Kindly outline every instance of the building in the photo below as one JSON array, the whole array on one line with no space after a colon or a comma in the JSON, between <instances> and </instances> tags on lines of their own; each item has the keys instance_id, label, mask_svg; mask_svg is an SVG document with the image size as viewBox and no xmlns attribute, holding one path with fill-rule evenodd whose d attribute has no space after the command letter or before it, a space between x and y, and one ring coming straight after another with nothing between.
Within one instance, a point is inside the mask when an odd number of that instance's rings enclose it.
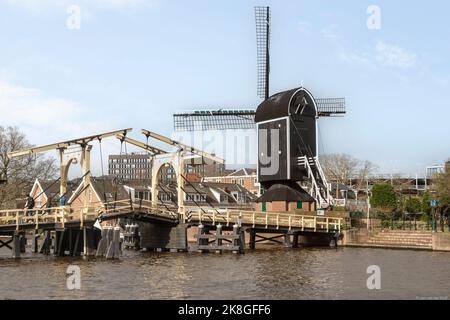
<instances>
[{"instance_id":1,"label":"building","mask_svg":"<svg viewBox=\"0 0 450 320\"><path fill-rule=\"evenodd\" d=\"M432 166L426 167L426 177L427 179L431 179L437 174L443 173L445 169L445 165L436 165Z\"/></svg>"},{"instance_id":2,"label":"building","mask_svg":"<svg viewBox=\"0 0 450 320\"><path fill-rule=\"evenodd\" d=\"M303 211L314 212L316 209L316 200L297 184L291 181L289 185L281 184L273 184L261 197L257 199L256 210L264 212L290 212L299 210Z\"/></svg>"},{"instance_id":3,"label":"building","mask_svg":"<svg viewBox=\"0 0 450 320\"><path fill-rule=\"evenodd\" d=\"M140 179L150 179L151 175L151 164L150 157L146 152L145 154L139 153L130 153L132 154L120 155L109 155L108 167L108 171L109 175L123 179L137 180Z\"/></svg>"},{"instance_id":4,"label":"building","mask_svg":"<svg viewBox=\"0 0 450 320\"><path fill-rule=\"evenodd\" d=\"M108 174L123 180L136 180L151 179L151 157L146 153L130 153L132 154L120 155L110 155L108 163ZM192 162L186 164L186 170L187 174L193 181L197 181L199 177L210 175L222 175L225 171L225 165L220 163L204 164L199 164L192 160ZM173 168L170 166L166 166L161 169L159 175L160 181L166 182L171 180L175 180L175 174Z\"/></svg>"},{"instance_id":5,"label":"building","mask_svg":"<svg viewBox=\"0 0 450 320\"><path fill-rule=\"evenodd\" d=\"M197 174L200 176L222 175L226 172L225 165L226 164L216 163L206 163L208 164L200 165L188 165L186 169L187 173L190 174Z\"/></svg>"},{"instance_id":6,"label":"building","mask_svg":"<svg viewBox=\"0 0 450 320\"><path fill-rule=\"evenodd\" d=\"M31 189L30 194L33 198L35 202L35 208L54 207L59 206L60 195L59 192L60 187L59 180L49 181L46 180L40 181L36 179ZM67 200L72 196L73 192L78 186L80 182L80 178L67 182L67 191L65 195L64 195Z\"/></svg>"},{"instance_id":7,"label":"building","mask_svg":"<svg viewBox=\"0 0 450 320\"><path fill-rule=\"evenodd\" d=\"M117 184L115 180L107 178L99 178L91 177L89 186L85 191L84 188L83 181L81 181L70 197L67 203L69 205L76 211L84 206L85 196L86 194L88 198L87 202L89 207L93 207L97 209L104 208L106 207L106 203L130 199L129 192L122 184Z\"/></svg>"},{"instance_id":8,"label":"building","mask_svg":"<svg viewBox=\"0 0 450 320\"><path fill-rule=\"evenodd\" d=\"M206 182L191 182L185 184L183 188L185 192L185 205L194 207L198 205L203 206L208 206L211 204L218 207L246 206L251 207L256 200L256 196L238 184L228 183ZM151 200L150 184L143 184L136 181L129 181L124 184L124 188L129 192L130 196L133 200L141 199L146 200ZM158 185L158 201L168 206L177 205L177 194L176 183L169 183L171 184Z\"/></svg>"},{"instance_id":9,"label":"building","mask_svg":"<svg viewBox=\"0 0 450 320\"><path fill-rule=\"evenodd\" d=\"M218 175L206 176L204 177L203 181L208 182L212 182L233 184L237 184L243 187L250 192L257 196L261 194L260 184L258 183L256 170L254 169L243 168L241 169L232 171L228 170L225 170L222 175Z\"/></svg>"}]
</instances>

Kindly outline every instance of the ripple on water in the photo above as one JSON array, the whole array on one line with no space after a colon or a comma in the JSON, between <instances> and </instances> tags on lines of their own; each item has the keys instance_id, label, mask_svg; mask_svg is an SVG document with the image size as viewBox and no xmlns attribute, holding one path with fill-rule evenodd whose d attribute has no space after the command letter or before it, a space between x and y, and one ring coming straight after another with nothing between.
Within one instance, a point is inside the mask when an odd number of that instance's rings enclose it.
<instances>
[{"instance_id":1,"label":"ripple on water","mask_svg":"<svg viewBox=\"0 0 450 320\"><path fill-rule=\"evenodd\" d=\"M0 251L0 299L208 299L392 299L397 298L414 299L418 297L450 297L450 253L399 250L352 248L312 248L290 249L278 247L269 247L247 252L243 255L225 254L220 255L191 253L145 253L126 251L121 259L116 261L107 261L103 259L61 258L40 255L26 254L19 260L10 259L10 251ZM81 290L67 290L66 285L66 269L71 263L80 266L82 279ZM382 289L373 291L366 288L367 275L366 270L369 265L380 265L382 276Z\"/></svg>"}]
</instances>

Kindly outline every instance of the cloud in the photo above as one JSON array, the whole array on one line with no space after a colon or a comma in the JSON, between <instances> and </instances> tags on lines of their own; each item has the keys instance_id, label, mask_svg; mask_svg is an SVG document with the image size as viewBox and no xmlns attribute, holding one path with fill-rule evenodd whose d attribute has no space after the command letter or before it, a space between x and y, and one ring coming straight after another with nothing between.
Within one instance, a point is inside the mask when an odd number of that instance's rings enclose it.
<instances>
[{"instance_id":1,"label":"cloud","mask_svg":"<svg viewBox=\"0 0 450 320\"><path fill-rule=\"evenodd\" d=\"M331 24L321 30L321 34L327 39L335 41L336 41L342 38L341 37L339 34L339 26L336 24Z\"/></svg>"},{"instance_id":2,"label":"cloud","mask_svg":"<svg viewBox=\"0 0 450 320\"><path fill-rule=\"evenodd\" d=\"M339 56L342 60L348 63L354 64L365 65L375 67L385 67L407 69L416 66L417 62L417 54L395 45L387 44L379 40L372 49L360 52L344 50L343 48Z\"/></svg>"},{"instance_id":3,"label":"cloud","mask_svg":"<svg viewBox=\"0 0 450 320\"><path fill-rule=\"evenodd\" d=\"M299 22L298 25L298 31L303 34L310 34L311 32L311 24L307 22Z\"/></svg>"},{"instance_id":4,"label":"cloud","mask_svg":"<svg viewBox=\"0 0 450 320\"><path fill-rule=\"evenodd\" d=\"M368 53L364 52L365 53L347 52L341 52L339 56L343 61L353 64L370 65L372 65L372 58Z\"/></svg>"},{"instance_id":5,"label":"cloud","mask_svg":"<svg viewBox=\"0 0 450 320\"><path fill-rule=\"evenodd\" d=\"M376 60L380 65L392 67L407 68L413 67L416 63L417 57L418 56L414 53L406 50L398 46L394 45L390 45L380 41L378 41L375 48L376 54Z\"/></svg>"},{"instance_id":6,"label":"cloud","mask_svg":"<svg viewBox=\"0 0 450 320\"><path fill-rule=\"evenodd\" d=\"M154 7L159 4L158 0L38 0L40 1L32 0L0 0L0 4L4 4L12 7L16 7L35 12L41 12L56 9L60 10L70 5L77 5L83 8L83 7L90 10L95 9L102 9L122 11L123 10Z\"/></svg>"},{"instance_id":7,"label":"cloud","mask_svg":"<svg viewBox=\"0 0 450 320\"><path fill-rule=\"evenodd\" d=\"M40 90L36 89L19 86L0 80L0 104L1 126L17 126L21 131L25 133L29 141L36 145L42 145L49 144L98 133L110 131L116 129L110 119L95 118L91 108L85 107L76 102L62 98L49 96ZM111 153L118 153L118 146L110 139L104 143L104 155ZM93 157L97 162L93 164L93 168L98 175L100 164L98 160L98 148Z\"/></svg>"}]
</instances>

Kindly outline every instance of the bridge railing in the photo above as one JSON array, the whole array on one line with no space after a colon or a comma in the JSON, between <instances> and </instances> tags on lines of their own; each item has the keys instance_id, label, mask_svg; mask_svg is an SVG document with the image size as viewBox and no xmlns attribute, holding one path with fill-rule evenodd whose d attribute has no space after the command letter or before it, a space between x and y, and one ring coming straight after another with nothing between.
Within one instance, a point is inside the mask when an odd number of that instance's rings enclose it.
<instances>
[{"instance_id":1,"label":"bridge railing","mask_svg":"<svg viewBox=\"0 0 450 320\"><path fill-rule=\"evenodd\" d=\"M66 223L77 221L82 227L86 220L96 220L100 214L114 213L119 214L133 213L137 211L174 220L179 220L179 215L176 210L172 211L158 207L153 209L151 201L137 199L136 201L124 200L113 201L105 204L101 202L90 203L89 206L75 206L77 205L46 208L22 209L16 209L0 210L0 226L9 226L14 225L16 230L20 230L22 227L39 229L40 225L52 223L59 224L64 227Z\"/></svg>"},{"instance_id":2,"label":"bridge railing","mask_svg":"<svg viewBox=\"0 0 450 320\"><path fill-rule=\"evenodd\" d=\"M150 214L154 216L159 216L169 218L175 220L179 220L179 215L176 211L176 207L173 211L168 210L166 207L162 208L159 206L156 208L152 207L152 201L146 200L137 199L133 201L127 200L121 200L109 202L105 203L105 204L101 210L101 214L108 214L133 213L137 212Z\"/></svg>"},{"instance_id":3,"label":"bridge railing","mask_svg":"<svg viewBox=\"0 0 450 320\"><path fill-rule=\"evenodd\" d=\"M278 229L281 227L290 229L294 228L303 230L314 231L341 231L342 218L301 215L286 213L267 212L247 211L241 211L227 210L223 212L201 211L190 211L190 221L207 222L214 224L221 224L229 226L236 223L241 224L250 225L253 227L264 227L268 229Z\"/></svg>"},{"instance_id":4,"label":"bridge railing","mask_svg":"<svg viewBox=\"0 0 450 320\"><path fill-rule=\"evenodd\" d=\"M34 225L38 229L40 225L48 223L59 223L64 225L70 215L70 211L68 207L56 207L52 208L24 209L0 210L0 225L6 226L13 225L19 230L21 226L28 225Z\"/></svg>"}]
</instances>

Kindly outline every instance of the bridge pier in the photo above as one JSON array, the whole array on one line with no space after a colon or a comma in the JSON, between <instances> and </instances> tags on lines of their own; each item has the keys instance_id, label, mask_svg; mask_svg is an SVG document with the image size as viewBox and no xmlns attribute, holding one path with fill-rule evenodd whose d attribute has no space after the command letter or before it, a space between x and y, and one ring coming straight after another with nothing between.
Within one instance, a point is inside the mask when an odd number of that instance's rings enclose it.
<instances>
[{"instance_id":1,"label":"bridge pier","mask_svg":"<svg viewBox=\"0 0 450 320\"><path fill-rule=\"evenodd\" d=\"M288 231L288 233L284 234L284 246L290 248L292 248L293 247L291 239L291 235Z\"/></svg>"},{"instance_id":2,"label":"bridge pier","mask_svg":"<svg viewBox=\"0 0 450 320\"><path fill-rule=\"evenodd\" d=\"M83 246L83 255L86 256L95 256L96 252L96 243L98 243L97 239L98 237L98 233L95 229L91 228L84 227L83 232L83 237L84 241Z\"/></svg>"},{"instance_id":3,"label":"bridge pier","mask_svg":"<svg viewBox=\"0 0 450 320\"><path fill-rule=\"evenodd\" d=\"M231 251L234 253L244 253L245 239L244 230L239 226L237 224L233 225L232 234L224 234L222 225L219 224L215 226L209 226L199 225L197 234L195 236L197 239L197 244L191 247L190 249L202 253L212 252L221 253L224 251ZM210 228L215 228L215 233L210 233Z\"/></svg>"},{"instance_id":4,"label":"bridge pier","mask_svg":"<svg viewBox=\"0 0 450 320\"><path fill-rule=\"evenodd\" d=\"M39 230L33 230L32 237L32 252L34 253L38 253L39 251L39 247L38 243L39 241L40 235L38 231Z\"/></svg>"},{"instance_id":5,"label":"bridge pier","mask_svg":"<svg viewBox=\"0 0 450 320\"><path fill-rule=\"evenodd\" d=\"M49 255L51 251L52 242L51 231L49 230L45 230L44 233L44 238L43 242L39 251L40 253L45 255Z\"/></svg>"},{"instance_id":6,"label":"bridge pier","mask_svg":"<svg viewBox=\"0 0 450 320\"><path fill-rule=\"evenodd\" d=\"M59 256L64 256L65 254L66 243L65 238L67 237L66 234L66 230L57 230L55 231L54 246L54 255Z\"/></svg>"},{"instance_id":7,"label":"bridge pier","mask_svg":"<svg viewBox=\"0 0 450 320\"><path fill-rule=\"evenodd\" d=\"M299 242L301 246L309 246L336 247L337 245L336 233L308 233L304 232L306 233L301 233L299 236Z\"/></svg>"},{"instance_id":8,"label":"bridge pier","mask_svg":"<svg viewBox=\"0 0 450 320\"><path fill-rule=\"evenodd\" d=\"M112 230L112 228L108 231L112 231L112 236L110 232L110 238L111 240L109 244L108 248L106 252L106 259L120 258L120 228L115 226Z\"/></svg>"},{"instance_id":9,"label":"bridge pier","mask_svg":"<svg viewBox=\"0 0 450 320\"><path fill-rule=\"evenodd\" d=\"M298 248L299 246L299 234L298 232L294 232L293 235L293 248Z\"/></svg>"},{"instance_id":10,"label":"bridge pier","mask_svg":"<svg viewBox=\"0 0 450 320\"><path fill-rule=\"evenodd\" d=\"M95 256L98 257L104 256L107 250L109 241L110 228L108 227L106 227L101 230L101 237L97 247L97 250Z\"/></svg>"},{"instance_id":11,"label":"bridge pier","mask_svg":"<svg viewBox=\"0 0 450 320\"><path fill-rule=\"evenodd\" d=\"M65 229L56 230L55 233L54 254L57 256L64 256L69 255L74 257L79 256L83 253L87 252L86 247L89 239L85 239L90 236L87 230L73 228L69 228ZM48 240L46 244L48 246ZM47 250L47 248L44 249Z\"/></svg>"},{"instance_id":12,"label":"bridge pier","mask_svg":"<svg viewBox=\"0 0 450 320\"><path fill-rule=\"evenodd\" d=\"M256 248L256 231L253 229L249 229L249 233L250 237L249 242L249 248L253 250L254 249Z\"/></svg>"},{"instance_id":13,"label":"bridge pier","mask_svg":"<svg viewBox=\"0 0 450 320\"><path fill-rule=\"evenodd\" d=\"M20 258L21 254L21 244L22 242L21 237L21 232L17 231L16 230L12 236L12 257L18 259L16 258Z\"/></svg>"},{"instance_id":14,"label":"bridge pier","mask_svg":"<svg viewBox=\"0 0 450 320\"><path fill-rule=\"evenodd\" d=\"M188 247L187 236L187 231L188 225L183 223L173 226L154 223L139 223L140 237L140 241L139 246L150 251L159 249L164 250L168 250L187 251Z\"/></svg>"},{"instance_id":15,"label":"bridge pier","mask_svg":"<svg viewBox=\"0 0 450 320\"><path fill-rule=\"evenodd\" d=\"M125 227L124 237L123 246L127 249L131 249L138 250L140 249L140 245L139 226L136 224L127 224Z\"/></svg>"}]
</instances>

